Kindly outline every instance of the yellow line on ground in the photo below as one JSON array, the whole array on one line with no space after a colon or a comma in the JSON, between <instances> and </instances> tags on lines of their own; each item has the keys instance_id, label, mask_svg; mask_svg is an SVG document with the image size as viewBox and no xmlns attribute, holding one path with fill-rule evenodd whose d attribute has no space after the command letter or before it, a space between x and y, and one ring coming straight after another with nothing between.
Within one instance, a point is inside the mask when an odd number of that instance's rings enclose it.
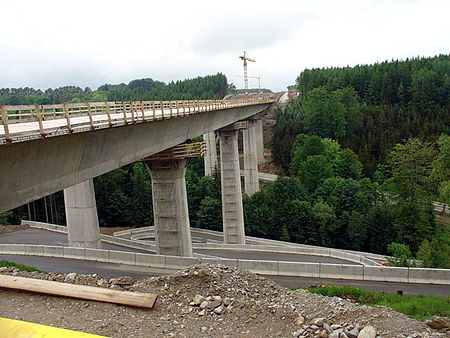
<instances>
[{"instance_id":1,"label":"yellow line on ground","mask_svg":"<svg viewBox=\"0 0 450 338\"><path fill-rule=\"evenodd\" d=\"M85 338L104 337L96 335L57 328L52 327L44 325L9 319L4 318L0 318L0 337L5 338L52 338L56 337L61 338Z\"/></svg>"}]
</instances>

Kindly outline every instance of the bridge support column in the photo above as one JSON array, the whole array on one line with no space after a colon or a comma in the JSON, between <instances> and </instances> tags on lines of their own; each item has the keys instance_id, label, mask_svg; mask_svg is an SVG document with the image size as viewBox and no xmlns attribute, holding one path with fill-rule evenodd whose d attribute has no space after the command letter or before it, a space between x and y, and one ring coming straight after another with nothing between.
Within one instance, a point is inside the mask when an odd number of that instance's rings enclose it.
<instances>
[{"instance_id":1,"label":"bridge support column","mask_svg":"<svg viewBox=\"0 0 450 338\"><path fill-rule=\"evenodd\" d=\"M221 178L222 204L223 222L224 242L230 244L245 244L245 235L242 200L238 147L238 136L239 130L229 129L219 130L220 150Z\"/></svg>"},{"instance_id":2,"label":"bridge support column","mask_svg":"<svg viewBox=\"0 0 450 338\"><path fill-rule=\"evenodd\" d=\"M216 136L214 131L207 133L203 135L203 138L205 142L206 147L206 151L204 156L205 176L211 176L214 170L217 166L218 164L217 159Z\"/></svg>"},{"instance_id":3,"label":"bridge support column","mask_svg":"<svg viewBox=\"0 0 450 338\"><path fill-rule=\"evenodd\" d=\"M181 256L192 256L192 246L188 210L187 196L185 183L186 159L176 159L169 161L152 161L144 160L145 165L151 177L152 183L152 193L156 246L157 254Z\"/></svg>"},{"instance_id":4,"label":"bridge support column","mask_svg":"<svg viewBox=\"0 0 450 338\"><path fill-rule=\"evenodd\" d=\"M90 179L75 185L68 188L64 189L64 195L66 219L68 235L69 246L73 247L90 248L95 248L99 249L102 247L100 238L100 234L97 213L93 180Z\"/></svg>"},{"instance_id":5,"label":"bridge support column","mask_svg":"<svg viewBox=\"0 0 450 338\"><path fill-rule=\"evenodd\" d=\"M243 130L243 141L244 163L244 183L245 193L250 196L259 190L258 167L258 152L257 145L258 135L257 120L248 120L248 128Z\"/></svg>"},{"instance_id":6,"label":"bridge support column","mask_svg":"<svg viewBox=\"0 0 450 338\"><path fill-rule=\"evenodd\" d=\"M257 159L258 157L257 163L260 163L264 161L264 152L263 131L263 122L262 118L257 120L256 119L256 123L255 130L256 128L255 135L255 139L257 151Z\"/></svg>"}]
</instances>

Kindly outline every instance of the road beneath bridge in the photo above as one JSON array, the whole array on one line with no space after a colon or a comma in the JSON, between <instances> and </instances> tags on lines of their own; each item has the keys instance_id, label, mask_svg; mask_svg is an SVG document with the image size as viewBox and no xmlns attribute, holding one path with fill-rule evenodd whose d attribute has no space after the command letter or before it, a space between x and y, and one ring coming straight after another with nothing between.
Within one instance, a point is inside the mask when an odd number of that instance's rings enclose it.
<instances>
[{"instance_id":1,"label":"road beneath bridge","mask_svg":"<svg viewBox=\"0 0 450 338\"><path fill-rule=\"evenodd\" d=\"M5 260L34 267L43 271L64 273L73 272L84 274L97 274L107 277L129 276L135 278L165 275L175 270L141 267L131 265L108 263L71 259L34 256L10 255L0 255L0 260ZM324 284L347 285L361 288L372 291L395 293L400 289L405 294L417 295L415 294L446 295L450 294L450 288L446 285L426 285L422 284L348 280L301 277L275 276L264 276L286 287L305 287L317 284ZM0 234L0 243L55 245L67 246L67 235L39 229L27 229L22 231ZM281 259L289 261L312 261L317 262L323 258L323 262L330 262L336 258L291 254L277 253L275 258L274 253L240 251L214 250L203 250L197 249L196 253L208 254L224 257L233 256L255 260L263 260L268 258L275 259ZM141 252L141 251L103 242L104 249ZM194 237L205 240L215 237L210 234L203 238L198 232ZM348 260L343 263L349 264Z\"/></svg>"}]
</instances>

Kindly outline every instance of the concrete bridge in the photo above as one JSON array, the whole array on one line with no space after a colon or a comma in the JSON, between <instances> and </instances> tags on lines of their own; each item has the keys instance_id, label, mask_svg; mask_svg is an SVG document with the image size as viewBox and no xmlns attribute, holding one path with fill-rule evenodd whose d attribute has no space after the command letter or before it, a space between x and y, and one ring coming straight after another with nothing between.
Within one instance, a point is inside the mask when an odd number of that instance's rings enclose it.
<instances>
[{"instance_id":1,"label":"concrete bridge","mask_svg":"<svg viewBox=\"0 0 450 338\"><path fill-rule=\"evenodd\" d=\"M261 120L256 117L274 101L266 99L249 99L222 101L145 101L67 104L35 106L1 106L0 147L0 212L6 211L60 190L64 190L65 203L69 242L71 246L97 248L101 245L92 178L136 161L143 161L152 179L152 184L157 254L192 256L185 182L186 157L197 156L204 151L188 151L188 145L181 146L185 151L181 154L173 150L179 145L203 134L206 145L205 171L208 175L217 164L216 134L220 145L220 164L222 191L224 242L231 244L245 244L238 150L238 133L243 129L245 190L249 195L259 190L258 171L258 161L263 153ZM160 156L165 152L173 155Z\"/></svg>"}]
</instances>

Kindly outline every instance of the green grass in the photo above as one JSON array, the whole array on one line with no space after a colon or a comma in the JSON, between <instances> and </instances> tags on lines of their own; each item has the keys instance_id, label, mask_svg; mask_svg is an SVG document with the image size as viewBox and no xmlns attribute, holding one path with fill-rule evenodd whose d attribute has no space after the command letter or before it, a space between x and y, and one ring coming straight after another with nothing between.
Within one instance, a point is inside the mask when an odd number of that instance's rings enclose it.
<instances>
[{"instance_id":1,"label":"green grass","mask_svg":"<svg viewBox=\"0 0 450 338\"><path fill-rule=\"evenodd\" d=\"M0 260L0 267L13 267L23 271L34 272L32 271L40 272L44 272L33 267L26 266L21 264L18 264L4 260Z\"/></svg>"},{"instance_id":2,"label":"green grass","mask_svg":"<svg viewBox=\"0 0 450 338\"><path fill-rule=\"evenodd\" d=\"M414 319L422 321L435 315L450 317L450 296L407 295L387 294L376 292L372 292L357 288L345 286L336 286L330 285L328 286L315 288L313 287L307 288L308 291L327 296L349 297L362 304L371 306L380 305L389 307Z\"/></svg>"}]
</instances>

